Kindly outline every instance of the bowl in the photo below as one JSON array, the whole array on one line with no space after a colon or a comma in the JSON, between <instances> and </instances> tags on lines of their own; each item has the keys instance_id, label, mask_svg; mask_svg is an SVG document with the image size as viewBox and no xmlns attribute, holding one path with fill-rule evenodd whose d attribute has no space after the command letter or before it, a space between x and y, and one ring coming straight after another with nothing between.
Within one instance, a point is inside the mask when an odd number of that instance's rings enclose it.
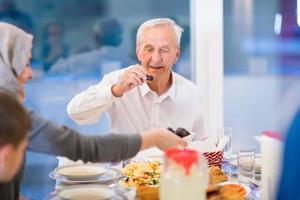
<instances>
[{"instance_id":1,"label":"bowl","mask_svg":"<svg viewBox=\"0 0 300 200\"><path fill-rule=\"evenodd\" d=\"M56 191L57 195L61 198L65 200L105 200L110 199L116 195L115 191L113 189L106 186L100 185L81 185L79 186L67 187L67 188L60 190Z\"/></svg>"},{"instance_id":2,"label":"bowl","mask_svg":"<svg viewBox=\"0 0 300 200\"><path fill-rule=\"evenodd\" d=\"M82 164L78 165L69 165L56 168L55 171L58 175L65 177L70 180L83 180L95 179L104 174L107 170L107 169L98 165L85 164Z\"/></svg>"}]
</instances>

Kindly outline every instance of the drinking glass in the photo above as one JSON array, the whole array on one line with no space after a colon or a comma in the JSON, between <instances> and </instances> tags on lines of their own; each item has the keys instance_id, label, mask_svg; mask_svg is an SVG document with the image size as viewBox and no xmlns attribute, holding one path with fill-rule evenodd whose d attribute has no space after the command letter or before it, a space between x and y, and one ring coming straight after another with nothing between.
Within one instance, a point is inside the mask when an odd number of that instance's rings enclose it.
<instances>
[{"instance_id":1,"label":"drinking glass","mask_svg":"<svg viewBox=\"0 0 300 200\"><path fill-rule=\"evenodd\" d=\"M227 141L227 143L224 148L224 158L228 160L229 160L230 157L232 153L232 132L233 132L231 127L225 127L221 128L218 128L217 132L217 136L218 140L217 143L219 144L221 140L225 138Z\"/></svg>"},{"instance_id":2,"label":"drinking glass","mask_svg":"<svg viewBox=\"0 0 300 200\"><path fill-rule=\"evenodd\" d=\"M255 179L255 152L254 147L247 146L249 147L243 147L239 149L238 154L238 177L237 177L239 182L241 183L245 183L247 184L254 181Z\"/></svg>"}]
</instances>

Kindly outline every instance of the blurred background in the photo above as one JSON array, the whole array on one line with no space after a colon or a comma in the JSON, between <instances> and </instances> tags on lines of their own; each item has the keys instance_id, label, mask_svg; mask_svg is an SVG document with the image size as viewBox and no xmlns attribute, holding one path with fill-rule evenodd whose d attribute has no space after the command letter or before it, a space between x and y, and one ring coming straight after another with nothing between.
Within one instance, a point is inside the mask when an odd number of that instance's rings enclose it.
<instances>
[{"instance_id":1,"label":"blurred background","mask_svg":"<svg viewBox=\"0 0 300 200\"><path fill-rule=\"evenodd\" d=\"M190 0L166 0L162 1L154 0L59 0L0 0L0 20L12 23L26 30L34 35L32 66L36 77L26 85L27 94L26 105L42 115L61 124L69 126L86 134L106 134L109 130L108 119L104 115L97 124L89 126L79 126L72 122L67 115L66 108L68 102L75 94L100 81L103 75L111 71L137 63L135 52L135 37L138 26L146 20L159 17L169 17L173 19L184 28L181 57L173 69L190 80L195 81L195 66L191 66L191 52L190 25L193 19L190 14ZM245 144L255 145L259 152L259 144L252 138L265 130L272 130L284 132L295 109L299 104L300 96L298 92L300 69L300 18L297 14L298 5L296 0L225 0L223 4L224 70L224 125L233 127L233 146L234 150ZM54 183L47 176L52 169L57 166L57 159L53 157L30 152L27 156L27 172L23 185L22 194L31 199L43 199L54 189Z\"/></svg>"}]
</instances>

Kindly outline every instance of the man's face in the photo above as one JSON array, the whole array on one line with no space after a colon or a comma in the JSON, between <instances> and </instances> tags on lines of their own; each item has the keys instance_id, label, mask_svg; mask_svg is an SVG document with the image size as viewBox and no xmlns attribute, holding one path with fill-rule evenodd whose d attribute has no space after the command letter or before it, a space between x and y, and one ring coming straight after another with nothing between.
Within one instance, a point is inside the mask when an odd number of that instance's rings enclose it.
<instances>
[{"instance_id":1,"label":"man's face","mask_svg":"<svg viewBox=\"0 0 300 200\"><path fill-rule=\"evenodd\" d=\"M171 73L172 67L176 62L180 54L180 50L177 44L177 39L175 34L173 30L170 26L163 26L159 27L154 27L144 30L140 43L137 46L136 52L138 58L141 63L141 65L145 67L147 73L155 77L156 80L162 77L169 78Z\"/></svg>"},{"instance_id":2,"label":"man's face","mask_svg":"<svg viewBox=\"0 0 300 200\"><path fill-rule=\"evenodd\" d=\"M17 172L20 168L24 157L24 153L28 142L26 138L16 147L14 147L10 144L4 145L6 146L1 147L0 152L1 156L0 177L0 181L2 182L6 182L11 180L15 176Z\"/></svg>"}]
</instances>

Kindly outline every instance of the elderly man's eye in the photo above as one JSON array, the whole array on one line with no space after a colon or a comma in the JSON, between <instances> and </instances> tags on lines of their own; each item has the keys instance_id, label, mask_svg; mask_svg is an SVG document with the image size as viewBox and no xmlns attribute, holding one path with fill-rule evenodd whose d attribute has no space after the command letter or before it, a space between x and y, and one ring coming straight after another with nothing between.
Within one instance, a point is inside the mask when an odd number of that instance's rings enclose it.
<instances>
[{"instance_id":1,"label":"elderly man's eye","mask_svg":"<svg viewBox=\"0 0 300 200\"><path fill-rule=\"evenodd\" d=\"M147 47L146 46L145 51L150 52L151 52L155 49L151 47Z\"/></svg>"},{"instance_id":2,"label":"elderly man's eye","mask_svg":"<svg viewBox=\"0 0 300 200\"><path fill-rule=\"evenodd\" d=\"M168 48L167 48L161 48L161 52L165 53L170 51L169 50Z\"/></svg>"}]
</instances>

